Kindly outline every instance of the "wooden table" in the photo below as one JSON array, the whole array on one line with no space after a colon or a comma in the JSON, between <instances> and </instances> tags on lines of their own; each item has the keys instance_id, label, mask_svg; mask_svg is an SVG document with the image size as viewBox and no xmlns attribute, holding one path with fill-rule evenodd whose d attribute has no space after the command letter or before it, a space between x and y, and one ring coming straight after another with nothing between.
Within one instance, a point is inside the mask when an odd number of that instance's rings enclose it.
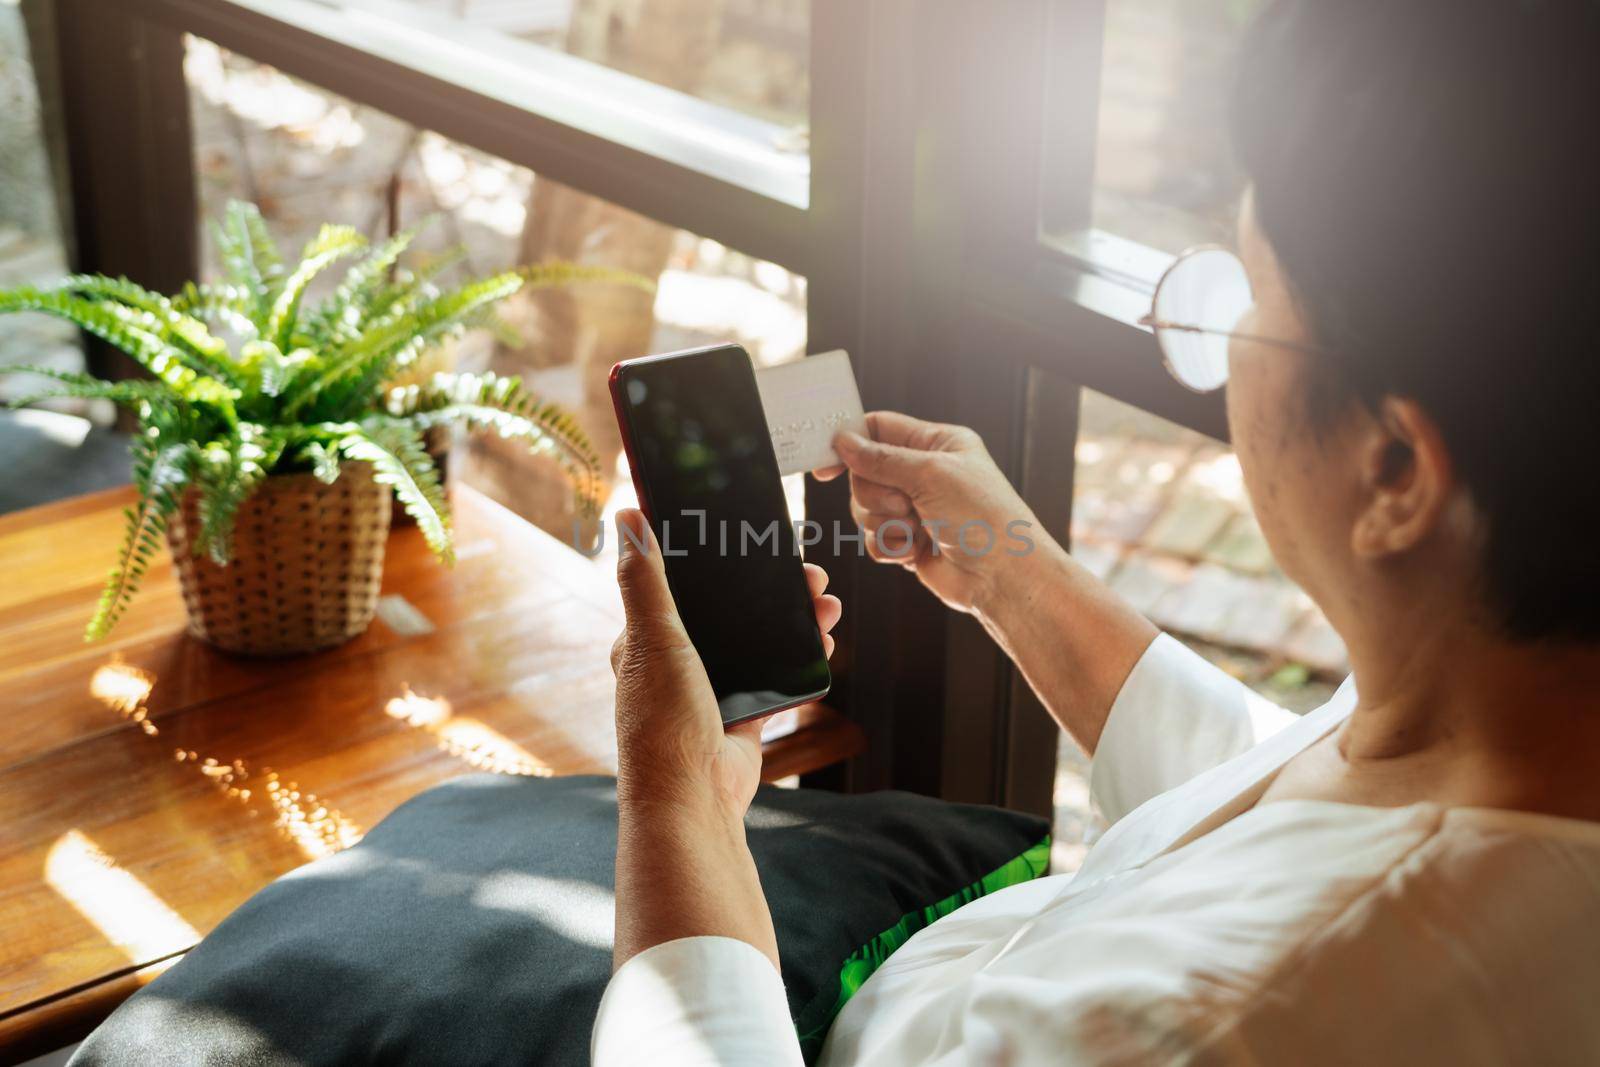
<instances>
[{"instance_id":1,"label":"wooden table","mask_svg":"<svg viewBox=\"0 0 1600 1067\"><path fill-rule=\"evenodd\" d=\"M331 652L277 661L222 655L188 635L174 571L163 556L131 610L106 642L85 645L81 635L117 545L129 489L101 493L0 518L0 1062L14 1062L78 1039L262 885L292 868L351 844L402 801L444 779L481 770L523 774L614 772L613 683L607 655L620 626L620 606L609 566L587 559L467 487L455 490L458 564L450 571L434 562L414 527L391 534L379 618L365 635ZM830 710L803 708L796 731L767 744L765 774L770 779L817 769L861 751L861 731Z\"/></svg>"}]
</instances>

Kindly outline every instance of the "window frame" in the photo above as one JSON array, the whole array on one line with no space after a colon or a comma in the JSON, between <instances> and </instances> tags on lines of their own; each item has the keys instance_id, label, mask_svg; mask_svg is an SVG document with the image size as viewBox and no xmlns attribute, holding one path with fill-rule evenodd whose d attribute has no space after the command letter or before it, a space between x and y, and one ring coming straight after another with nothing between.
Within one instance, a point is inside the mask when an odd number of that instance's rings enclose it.
<instances>
[{"instance_id":1,"label":"window frame","mask_svg":"<svg viewBox=\"0 0 1600 1067\"><path fill-rule=\"evenodd\" d=\"M182 57L188 33L582 191L807 275L809 347L852 351L866 404L974 426L1037 514L1063 542L1069 528L1079 389L1088 387L1218 438L1226 434L1221 398L1190 393L1169 379L1138 316L1149 306L1150 280L1139 253L1089 229L1105 0L1009 0L1002 19L988 6L948 0L812 0L809 165L772 148L775 126L534 44L520 44L487 75L457 46L419 57L401 47L416 34L371 34L372 12L396 12L391 0L360 0L361 12L307 0L23 0L30 23L53 23L55 86L76 230L74 269L122 274L167 290L196 275L199 263L195 181ZM1049 812L1058 731L1018 673L972 619L941 611L909 575L848 553L819 552L847 609L837 637L835 704L867 727L868 755L816 780L846 788L898 787ZM807 485L808 517L849 525L846 488L840 483ZM100 358L102 373L126 370Z\"/></svg>"},{"instance_id":2,"label":"window frame","mask_svg":"<svg viewBox=\"0 0 1600 1067\"><path fill-rule=\"evenodd\" d=\"M803 273L810 170L769 145L783 128L533 43L516 42L464 25L445 35L448 19L396 3L337 6L309 0L120 0L130 16L181 34L192 34L341 95L676 227L688 229ZM437 50L405 56L404 45L431 39ZM472 45L493 63L488 68L472 61Z\"/></svg>"}]
</instances>

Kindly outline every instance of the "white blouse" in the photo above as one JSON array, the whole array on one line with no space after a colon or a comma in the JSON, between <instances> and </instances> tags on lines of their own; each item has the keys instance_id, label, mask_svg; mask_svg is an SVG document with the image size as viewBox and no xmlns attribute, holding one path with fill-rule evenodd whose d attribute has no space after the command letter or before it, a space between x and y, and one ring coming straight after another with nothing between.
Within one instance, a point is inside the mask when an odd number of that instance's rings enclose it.
<instances>
[{"instance_id":1,"label":"white blouse","mask_svg":"<svg viewBox=\"0 0 1600 1067\"><path fill-rule=\"evenodd\" d=\"M843 1006L820 1057L824 1066L1136 1064L1589 1065L1600 1063L1600 824L1513 812L1421 804L1392 810L1301 799L1255 804L1282 765L1342 722L1356 702L1349 679L1325 706L1297 720L1163 635L1147 650L1115 700L1091 768L1091 794L1111 825L1076 874L1042 878L980 898L917 933ZM632 959L614 975L599 1009L591 1052L596 1066L801 1064L778 972L758 950L736 939L698 936L655 946Z\"/></svg>"}]
</instances>

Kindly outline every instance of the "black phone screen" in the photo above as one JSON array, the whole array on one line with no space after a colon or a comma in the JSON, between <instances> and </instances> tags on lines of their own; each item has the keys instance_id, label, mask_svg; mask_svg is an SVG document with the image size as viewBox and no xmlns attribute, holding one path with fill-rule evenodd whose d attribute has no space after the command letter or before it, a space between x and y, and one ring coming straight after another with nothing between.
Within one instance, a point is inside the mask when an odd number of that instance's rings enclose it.
<instances>
[{"instance_id":1,"label":"black phone screen","mask_svg":"<svg viewBox=\"0 0 1600 1067\"><path fill-rule=\"evenodd\" d=\"M612 387L643 508L662 547L667 578L685 628L706 668L726 725L823 696L831 681L750 358L740 346L722 347L622 363L615 372Z\"/></svg>"}]
</instances>

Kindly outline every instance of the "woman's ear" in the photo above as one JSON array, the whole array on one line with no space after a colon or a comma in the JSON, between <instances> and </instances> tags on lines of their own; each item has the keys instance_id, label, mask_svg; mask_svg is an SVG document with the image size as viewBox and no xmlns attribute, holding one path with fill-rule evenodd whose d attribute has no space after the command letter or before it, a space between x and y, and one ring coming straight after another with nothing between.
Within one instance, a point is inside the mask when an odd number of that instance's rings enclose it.
<instances>
[{"instance_id":1,"label":"woman's ear","mask_svg":"<svg viewBox=\"0 0 1600 1067\"><path fill-rule=\"evenodd\" d=\"M1407 398L1385 397L1362 433L1358 448L1362 493L1365 503L1352 532L1352 549L1359 558L1375 559L1402 554L1427 540L1437 528L1455 488L1454 466L1436 422L1417 404Z\"/></svg>"}]
</instances>

